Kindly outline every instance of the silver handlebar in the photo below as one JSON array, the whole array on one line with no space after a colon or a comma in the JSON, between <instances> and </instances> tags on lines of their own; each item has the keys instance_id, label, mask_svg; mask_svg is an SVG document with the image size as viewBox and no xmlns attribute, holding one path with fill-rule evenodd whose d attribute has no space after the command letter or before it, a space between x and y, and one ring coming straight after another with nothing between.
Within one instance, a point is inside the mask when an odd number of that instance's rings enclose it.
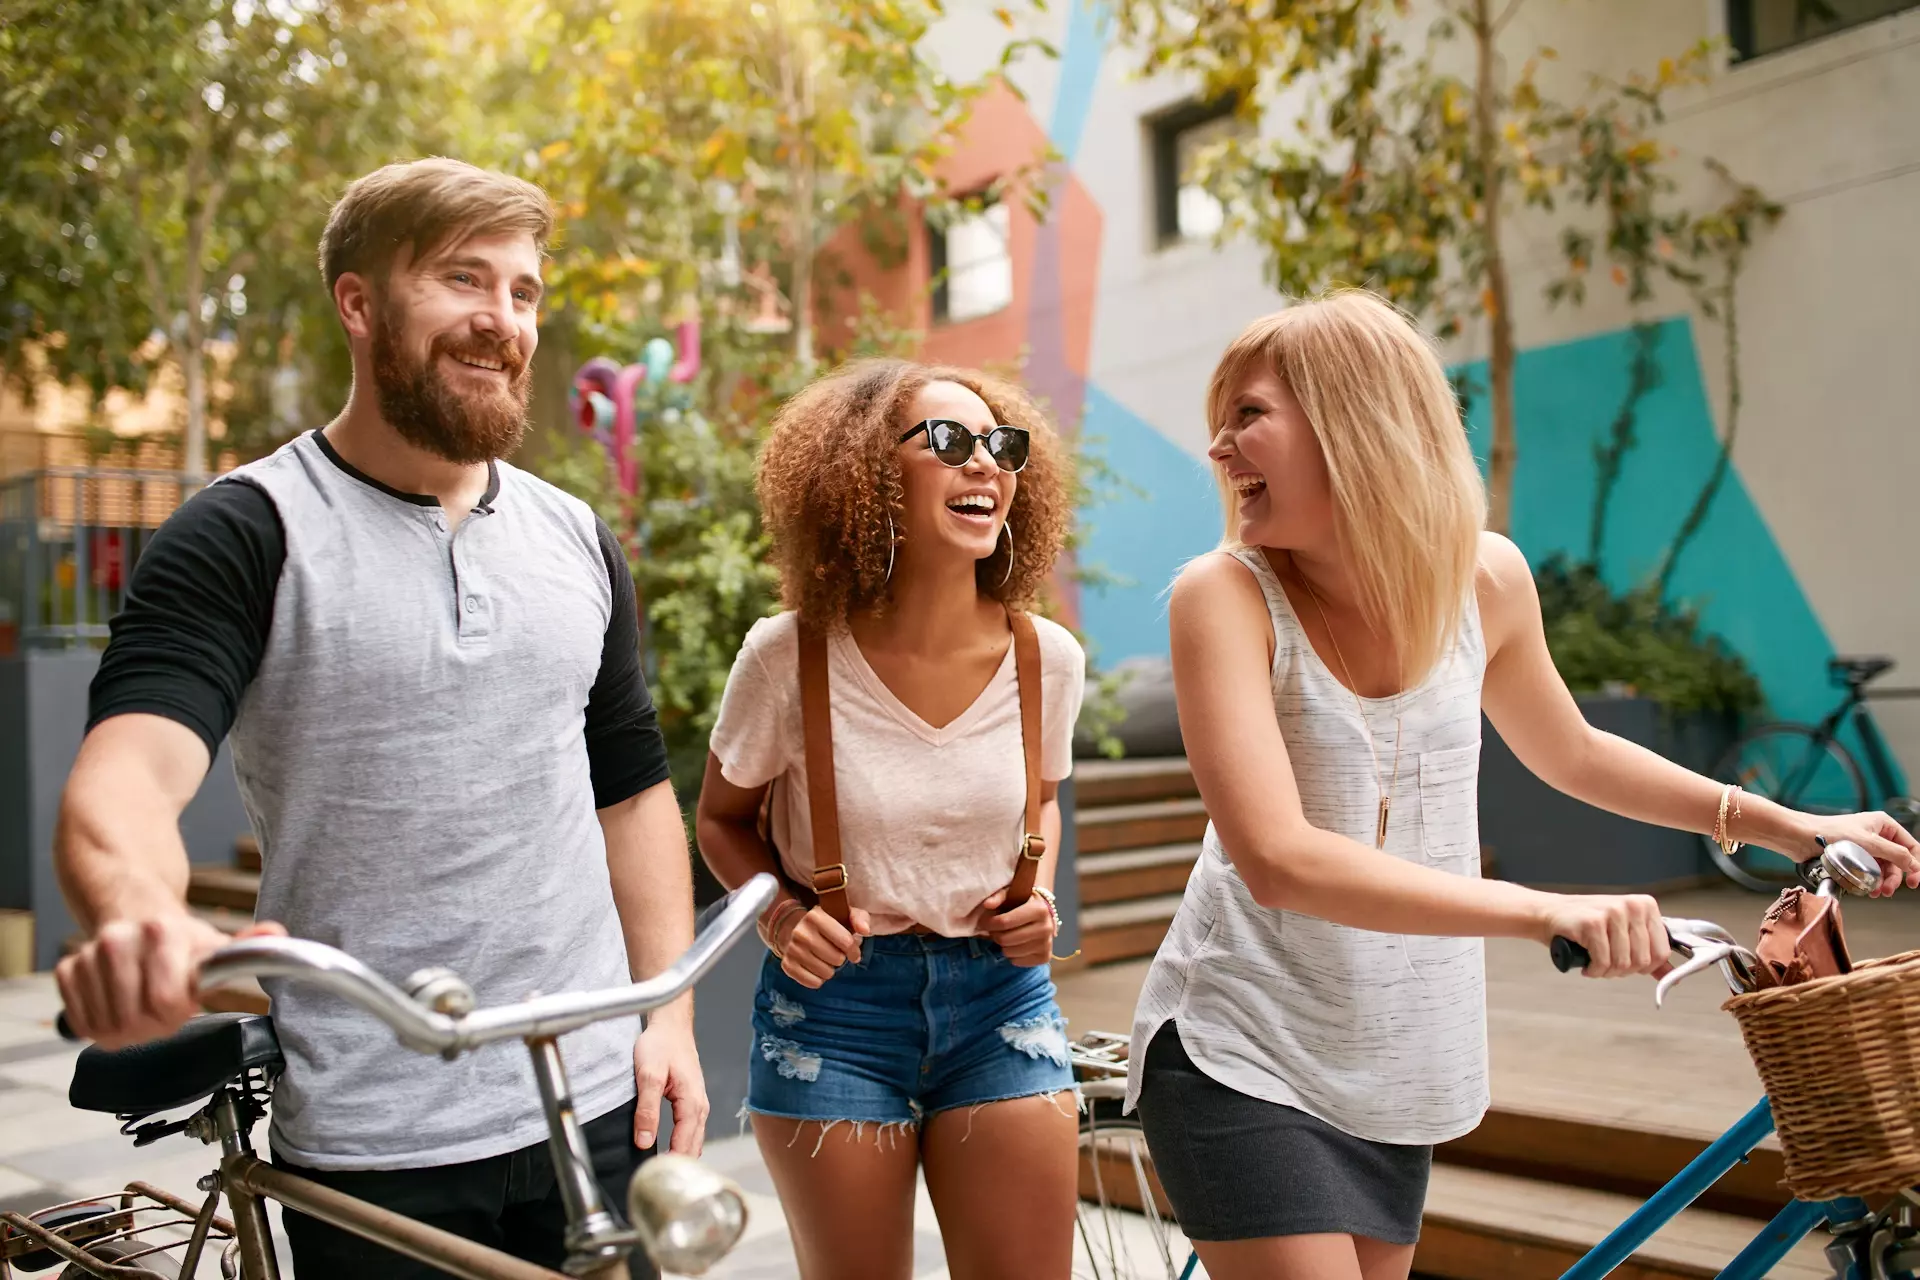
<instances>
[{"instance_id":1,"label":"silver handlebar","mask_svg":"<svg viewBox=\"0 0 1920 1280\"><path fill-rule=\"evenodd\" d=\"M1732 994L1743 994L1759 989L1759 961L1754 952L1738 943L1725 929L1711 922L1676 918L1664 920L1673 952L1682 959L1656 986L1656 1006L1663 1006L1665 994L1681 981L1708 968L1719 966ZM1820 857L1800 865L1797 878L1821 897L1838 897L1842 893L1864 896L1880 883L1879 865L1865 849L1852 841L1837 841L1825 847Z\"/></svg>"},{"instance_id":2,"label":"silver handlebar","mask_svg":"<svg viewBox=\"0 0 1920 1280\"><path fill-rule=\"evenodd\" d=\"M589 992L537 996L521 1003L471 1011L472 992L445 971L429 971L409 980L410 993L344 952L311 940L277 937L248 938L225 946L201 963L198 980L203 988L225 986L253 978L277 978L311 982L384 1021L410 1050L452 1057L487 1043L508 1039L552 1038L599 1021L645 1013L683 996L749 928L778 893L775 877L761 872L728 896L718 916L699 932L691 946L662 973L629 986Z\"/></svg>"}]
</instances>

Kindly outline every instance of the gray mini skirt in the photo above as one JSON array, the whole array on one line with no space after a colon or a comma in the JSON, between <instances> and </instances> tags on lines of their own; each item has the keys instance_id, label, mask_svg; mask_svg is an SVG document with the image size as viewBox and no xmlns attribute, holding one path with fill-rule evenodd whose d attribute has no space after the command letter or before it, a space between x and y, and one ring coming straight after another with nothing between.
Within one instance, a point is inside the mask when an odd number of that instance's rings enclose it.
<instances>
[{"instance_id":1,"label":"gray mini skirt","mask_svg":"<svg viewBox=\"0 0 1920 1280\"><path fill-rule=\"evenodd\" d=\"M1354 1137L1303 1111L1247 1096L1210 1078L1190 1059L1171 1020L1160 1028L1147 1049L1137 1107L1155 1168L1182 1230L1193 1241L1224 1241L1311 1234L1347 1234L1403 1246L1417 1243L1431 1167L1432 1147L1377 1143Z\"/></svg>"}]
</instances>

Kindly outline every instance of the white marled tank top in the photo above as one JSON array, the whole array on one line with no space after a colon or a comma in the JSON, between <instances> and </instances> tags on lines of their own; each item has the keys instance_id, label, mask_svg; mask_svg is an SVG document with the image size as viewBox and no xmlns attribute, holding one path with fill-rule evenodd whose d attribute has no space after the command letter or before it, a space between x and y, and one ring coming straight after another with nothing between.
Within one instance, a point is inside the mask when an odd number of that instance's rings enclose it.
<instances>
[{"instance_id":1,"label":"white marled tank top","mask_svg":"<svg viewBox=\"0 0 1920 1280\"><path fill-rule=\"evenodd\" d=\"M1244 1094L1304 1111L1355 1137L1388 1144L1435 1145L1474 1130L1488 1106L1484 963L1481 939L1383 934L1257 905L1211 825L1179 910L1146 978L1133 1025L1127 1109L1139 1099L1141 1065L1154 1034L1171 1018L1190 1057L1207 1076ZM1312 649L1277 577L1257 548L1230 553L1256 575L1274 627L1273 702L1308 822L1371 846L1376 836L1380 785L1366 737L1372 733L1382 772L1391 783L1398 717L1400 759L1385 853L1469 878L1480 876L1477 800L1484 648L1477 603L1470 598L1460 633L1444 658L1419 686L1388 698L1364 699L1365 725L1354 697Z\"/></svg>"}]
</instances>

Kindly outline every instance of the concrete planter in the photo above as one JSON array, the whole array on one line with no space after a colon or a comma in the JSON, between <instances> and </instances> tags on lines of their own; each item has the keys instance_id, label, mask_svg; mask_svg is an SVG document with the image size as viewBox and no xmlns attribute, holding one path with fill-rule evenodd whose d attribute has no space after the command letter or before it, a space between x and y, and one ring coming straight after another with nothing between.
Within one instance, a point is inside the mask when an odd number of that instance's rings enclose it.
<instances>
[{"instance_id":1,"label":"concrete planter","mask_svg":"<svg viewBox=\"0 0 1920 1280\"><path fill-rule=\"evenodd\" d=\"M1651 826L1598 810L1548 787L1519 762L1488 721L1483 723L1483 745L1479 786L1480 832L1491 875L1536 887L1609 891L1656 891L1719 878L1696 835ZM1588 722L1696 771L1708 771L1732 740L1737 727L1730 718L1698 714L1674 715L1645 697L1593 695L1578 700Z\"/></svg>"}]
</instances>

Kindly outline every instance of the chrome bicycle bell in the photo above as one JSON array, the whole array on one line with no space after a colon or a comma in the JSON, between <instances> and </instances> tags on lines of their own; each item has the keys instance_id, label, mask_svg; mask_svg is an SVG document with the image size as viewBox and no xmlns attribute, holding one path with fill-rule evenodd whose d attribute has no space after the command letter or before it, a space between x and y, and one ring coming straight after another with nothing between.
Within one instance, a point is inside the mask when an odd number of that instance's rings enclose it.
<instances>
[{"instance_id":1,"label":"chrome bicycle bell","mask_svg":"<svg viewBox=\"0 0 1920 1280\"><path fill-rule=\"evenodd\" d=\"M743 1190L736 1184L692 1157L667 1153L644 1160L629 1184L629 1217L649 1255L662 1271L691 1276L700 1276L736 1246L747 1225L748 1212Z\"/></svg>"},{"instance_id":2,"label":"chrome bicycle bell","mask_svg":"<svg viewBox=\"0 0 1920 1280\"><path fill-rule=\"evenodd\" d=\"M1826 845L1819 859L1819 867L1825 874L1826 880L1840 890L1856 896L1866 896L1879 886L1881 875L1879 864L1864 848L1855 842L1842 840Z\"/></svg>"}]
</instances>

